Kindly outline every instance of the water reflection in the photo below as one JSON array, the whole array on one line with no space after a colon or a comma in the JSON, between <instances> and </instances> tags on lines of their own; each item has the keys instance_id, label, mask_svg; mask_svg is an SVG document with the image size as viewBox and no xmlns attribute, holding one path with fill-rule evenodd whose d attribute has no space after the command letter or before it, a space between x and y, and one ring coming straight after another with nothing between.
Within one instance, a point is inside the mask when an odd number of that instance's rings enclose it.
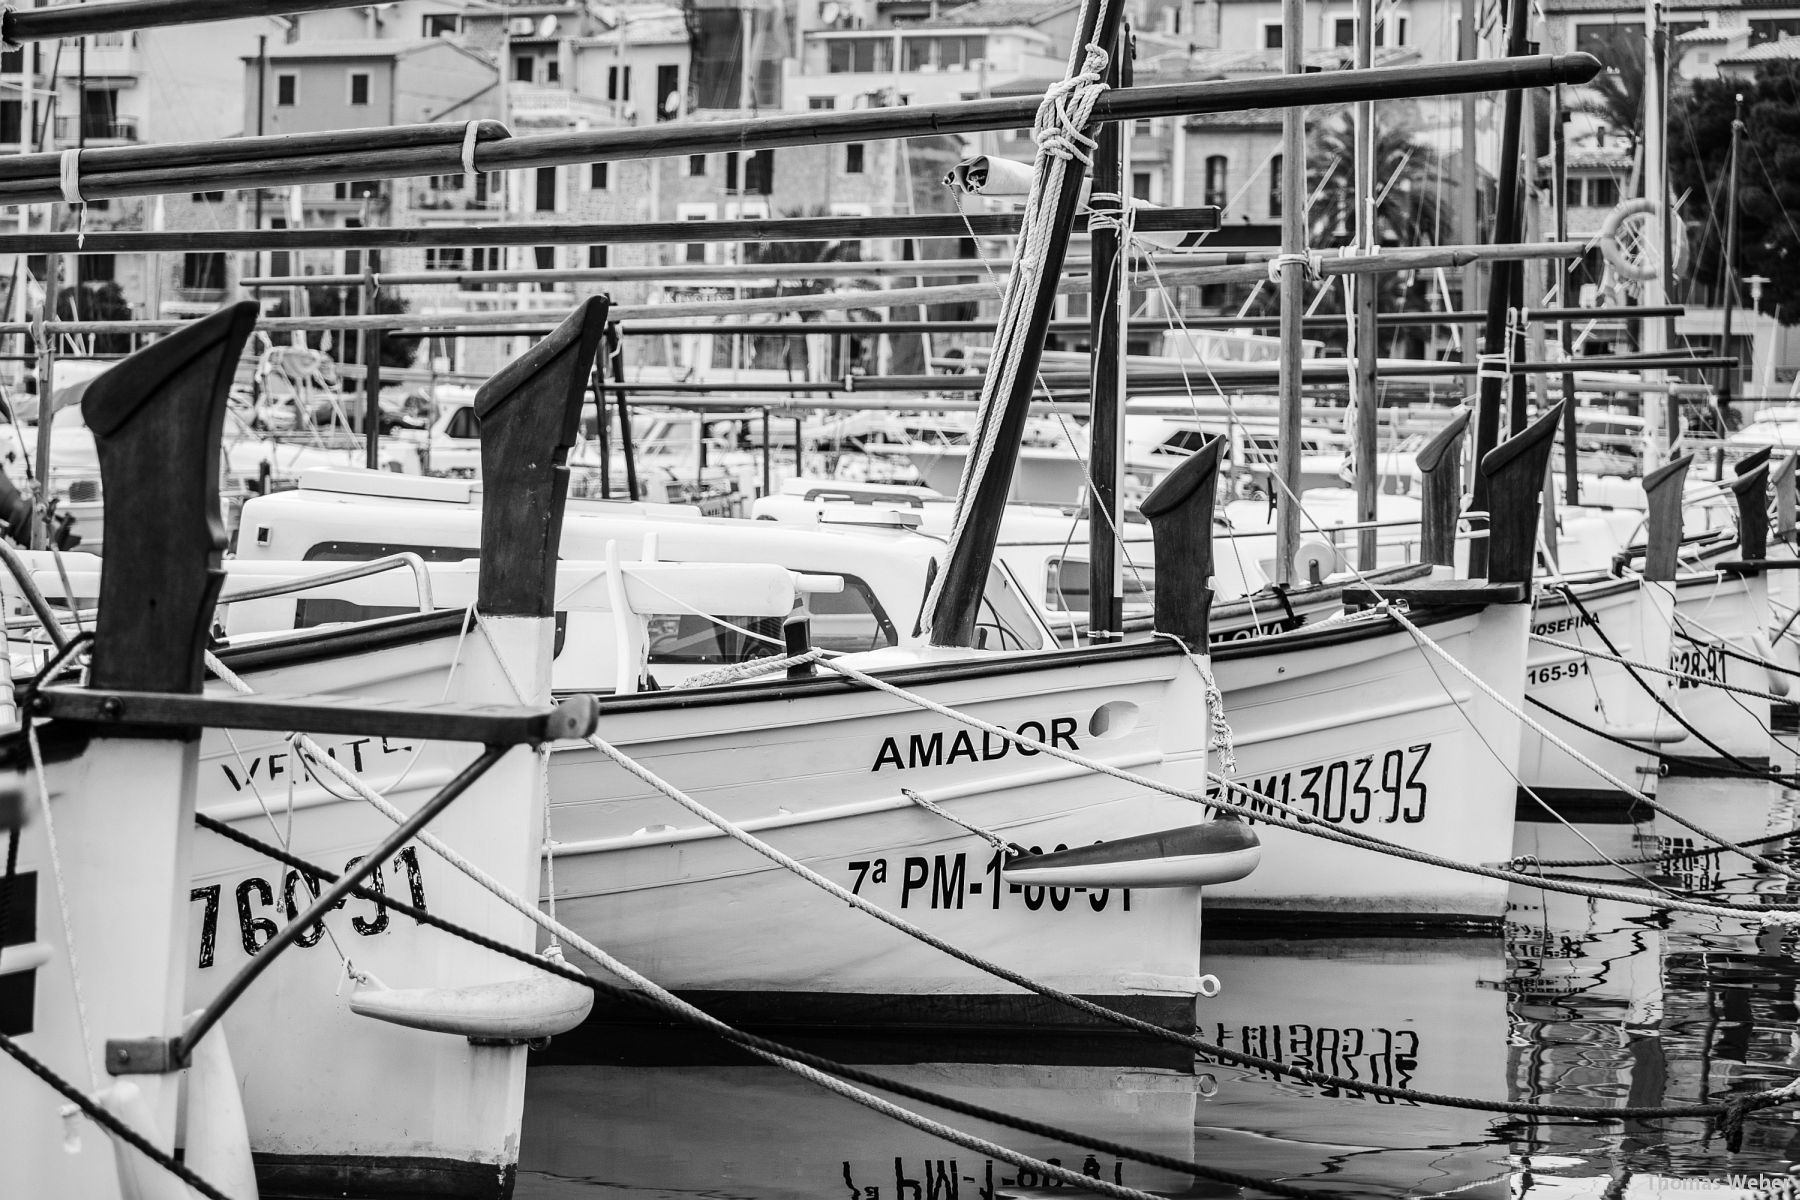
<instances>
[{"instance_id":1,"label":"water reflection","mask_svg":"<svg viewBox=\"0 0 1800 1200\"><path fill-rule=\"evenodd\" d=\"M1738 920L1648 914L1633 906L1515 888L1502 940L1348 939L1207 942L1206 966L1225 986L1198 1009L1201 1036L1238 1049L1364 1081L1460 1095L1586 1106L1675 1104L1791 1082L1800 1070L1800 961L1793 932L1764 931ZM1153 1150L1341 1194L1695 1200L1769 1194L1769 1187L1729 1177L1764 1172L1785 1179L1800 1150L1800 1121L1783 1111L1753 1118L1736 1155L1704 1120L1589 1125L1390 1102L1353 1089L1336 1094L1242 1068L1196 1065L1173 1049L1120 1034L1050 1038L798 1039L809 1049L972 1101ZM844 1197L856 1200L975 1200L1045 1193L1047 1183L912 1131L694 1034L619 1027L582 1030L533 1062L518 1196L529 1200L601 1196ZM1685 816L1734 839L1800 824L1793 797L1764 782L1669 779L1661 798ZM1694 836L1663 817L1632 822L1521 823L1513 853L1548 860L1640 857ZM1631 866L1558 868L1562 874L1635 884L1634 875L1726 896L1800 892L1800 885L1728 855ZM1022 1151L1167 1195L1225 1195L1230 1190L954 1116L949 1122Z\"/></svg>"}]
</instances>

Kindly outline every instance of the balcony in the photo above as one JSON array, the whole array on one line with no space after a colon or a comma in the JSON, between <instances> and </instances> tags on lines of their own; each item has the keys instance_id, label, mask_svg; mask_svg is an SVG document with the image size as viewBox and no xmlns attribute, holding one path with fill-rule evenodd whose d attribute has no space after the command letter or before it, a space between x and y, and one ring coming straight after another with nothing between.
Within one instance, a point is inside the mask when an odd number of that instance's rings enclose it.
<instances>
[{"instance_id":1,"label":"balcony","mask_svg":"<svg viewBox=\"0 0 1800 1200\"><path fill-rule=\"evenodd\" d=\"M508 98L512 123L529 128L565 128L584 121L593 126L623 125L625 105L585 94L566 87L514 83L508 85Z\"/></svg>"},{"instance_id":2,"label":"balcony","mask_svg":"<svg viewBox=\"0 0 1800 1200\"><path fill-rule=\"evenodd\" d=\"M55 118L55 138L59 145L66 147L82 143L88 146L112 145L138 142L138 119L134 116L115 116L107 119L95 115L81 116L72 114Z\"/></svg>"},{"instance_id":3,"label":"balcony","mask_svg":"<svg viewBox=\"0 0 1800 1200\"><path fill-rule=\"evenodd\" d=\"M91 78L114 77L135 77L143 73L135 31L117 31L88 36L84 64L87 76ZM65 76L73 73L80 56L79 39L72 38L63 40L62 71Z\"/></svg>"}]
</instances>

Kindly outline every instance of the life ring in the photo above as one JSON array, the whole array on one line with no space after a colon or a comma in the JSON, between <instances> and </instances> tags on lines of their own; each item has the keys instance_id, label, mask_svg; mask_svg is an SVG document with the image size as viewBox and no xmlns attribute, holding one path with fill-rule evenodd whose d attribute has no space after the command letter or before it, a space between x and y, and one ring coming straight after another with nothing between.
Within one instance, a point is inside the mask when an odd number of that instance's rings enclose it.
<instances>
[{"instance_id":1,"label":"life ring","mask_svg":"<svg viewBox=\"0 0 1800 1200\"><path fill-rule=\"evenodd\" d=\"M1619 277L1640 281L1656 278L1658 273L1657 259L1661 256L1653 250L1645 254L1646 243L1641 235L1631 236L1628 243L1619 236L1629 226L1647 226L1654 230L1654 222L1635 218L1652 218L1659 208L1649 197L1640 197L1615 206L1606 217L1599 232L1599 244L1604 259ZM1669 241L1672 262L1669 270L1678 272L1685 263L1687 241L1684 231L1671 227Z\"/></svg>"}]
</instances>

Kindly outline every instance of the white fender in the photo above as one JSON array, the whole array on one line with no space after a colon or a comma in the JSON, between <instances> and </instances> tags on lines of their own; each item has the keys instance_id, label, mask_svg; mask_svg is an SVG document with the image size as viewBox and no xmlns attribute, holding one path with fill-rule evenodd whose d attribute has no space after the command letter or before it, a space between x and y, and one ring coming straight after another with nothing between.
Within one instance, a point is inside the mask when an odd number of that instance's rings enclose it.
<instances>
[{"instance_id":1,"label":"white fender","mask_svg":"<svg viewBox=\"0 0 1800 1200\"><path fill-rule=\"evenodd\" d=\"M1029 194L1034 172L1033 165L995 156L979 155L959 161L946 175L944 181L945 186L970 194L997 196L1024 196Z\"/></svg>"},{"instance_id":2,"label":"white fender","mask_svg":"<svg viewBox=\"0 0 1800 1200\"><path fill-rule=\"evenodd\" d=\"M192 1200L192 1195L184 1183L136 1149L109 1133L113 1146L122 1200ZM157 1127L150 1106L137 1084L128 1078L123 1078L95 1095L95 1099L122 1123L154 1145L168 1146Z\"/></svg>"},{"instance_id":3,"label":"white fender","mask_svg":"<svg viewBox=\"0 0 1800 1200\"><path fill-rule=\"evenodd\" d=\"M1765 665L1764 672L1769 691L1778 696L1787 697L1790 691L1790 677ZM1761 632L1753 632L1751 636L1755 653L1767 664L1779 664L1780 661L1773 647Z\"/></svg>"},{"instance_id":4,"label":"white fender","mask_svg":"<svg viewBox=\"0 0 1800 1200\"><path fill-rule=\"evenodd\" d=\"M349 998L352 1012L402 1026L485 1040L518 1042L540 1039L571 1030L584 1020L593 1005L593 992L589 987L547 972L535 972L521 979L453 988L392 989L371 978ZM553 950L544 953L547 960L562 964L561 954Z\"/></svg>"},{"instance_id":5,"label":"white fender","mask_svg":"<svg viewBox=\"0 0 1800 1200\"><path fill-rule=\"evenodd\" d=\"M195 1172L234 1200L259 1200L243 1104L223 1024L214 1025L192 1050L186 1079L185 1130L185 1161Z\"/></svg>"}]
</instances>

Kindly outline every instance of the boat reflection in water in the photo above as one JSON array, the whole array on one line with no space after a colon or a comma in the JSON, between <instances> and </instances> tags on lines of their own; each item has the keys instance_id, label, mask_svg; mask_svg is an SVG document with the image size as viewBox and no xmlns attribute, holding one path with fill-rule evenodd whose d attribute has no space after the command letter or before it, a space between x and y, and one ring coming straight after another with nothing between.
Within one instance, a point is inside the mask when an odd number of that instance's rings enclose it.
<instances>
[{"instance_id":1,"label":"boat reflection in water","mask_svg":"<svg viewBox=\"0 0 1800 1200\"><path fill-rule=\"evenodd\" d=\"M1199 1034L1228 1048L1369 1083L1465 1096L1497 1097L1506 1095L1505 995L1493 985L1503 969L1501 943L1493 938L1321 937L1313 941L1207 940L1206 965L1223 983L1220 995L1200 1002ZM1201 1110L1197 1150L1203 1163L1297 1183L1387 1191L1465 1187L1493 1177L1503 1150L1494 1144L1493 1114L1417 1105L1350 1091L1340 1092L1239 1067L1213 1067L1220 1093Z\"/></svg>"},{"instance_id":2,"label":"boat reflection in water","mask_svg":"<svg viewBox=\"0 0 1800 1200\"><path fill-rule=\"evenodd\" d=\"M857 1196L865 1200L982 1200L1058 1187L1060 1183L968 1151L879 1115L778 1068L735 1051L709 1035L679 1030L590 1025L554 1043L528 1075L524 1140L516 1196L521 1200L613 1194L785 1197ZM778 1036L794 1046L972 1103L1190 1161L1194 1156L1196 1106L1212 1079L1194 1070L1191 1055L1179 1048L1106 1033L1051 1037L990 1035L953 1038L895 1035L876 1040L784 1033ZM1186 1196L1236 1196L1239 1191L900 1099L907 1107L1025 1154L1130 1187Z\"/></svg>"}]
</instances>

